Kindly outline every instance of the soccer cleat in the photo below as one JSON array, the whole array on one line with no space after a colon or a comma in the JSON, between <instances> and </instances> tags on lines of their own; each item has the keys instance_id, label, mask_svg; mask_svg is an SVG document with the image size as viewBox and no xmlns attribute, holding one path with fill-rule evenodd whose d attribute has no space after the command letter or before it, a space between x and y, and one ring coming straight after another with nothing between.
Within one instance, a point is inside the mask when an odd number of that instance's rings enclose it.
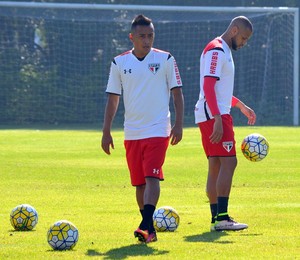
<instances>
[{"instance_id":1,"label":"soccer cleat","mask_svg":"<svg viewBox=\"0 0 300 260\"><path fill-rule=\"evenodd\" d=\"M210 230L211 232L216 231L215 228L215 223L212 223L210 227Z\"/></svg>"},{"instance_id":2,"label":"soccer cleat","mask_svg":"<svg viewBox=\"0 0 300 260\"><path fill-rule=\"evenodd\" d=\"M143 230L139 228L138 229L134 231L134 236L137 237L140 242L146 243L147 240L149 236L148 230ZM150 240L149 242L151 242Z\"/></svg>"},{"instance_id":3,"label":"soccer cleat","mask_svg":"<svg viewBox=\"0 0 300 260\"><path fill-rule=\"evenodd\" d=\"M217 231L237 231L245 229L249 228L248 227L248 225L243 223L239 223L235 221L230 217L228 215L228 218L223 220L217 221L216 219L214 226L214 230ZM211 229L212 231L212 226Z\"/></svg>"},{"instance_id":4,"label":"soccer cleat","mask_svg":"<svg viewBox=\"0 0 300 260\"><path fill-rule=\"evenodd\" d=\"M157 240L156 232L152 232L154 233L150 233L146 241L146 243L154 242L158 241Z\"/></svg>"},{"instance_id":5,"label":"soccer cleat","mask_svg":"<svg viewBox=\"0 0 300 260\"><path fill-rule=\"evenodd\" d=\"M210 230L211 232L216 231L215 228L215 217L212 217Z\"/></svg>"}]
</instances>

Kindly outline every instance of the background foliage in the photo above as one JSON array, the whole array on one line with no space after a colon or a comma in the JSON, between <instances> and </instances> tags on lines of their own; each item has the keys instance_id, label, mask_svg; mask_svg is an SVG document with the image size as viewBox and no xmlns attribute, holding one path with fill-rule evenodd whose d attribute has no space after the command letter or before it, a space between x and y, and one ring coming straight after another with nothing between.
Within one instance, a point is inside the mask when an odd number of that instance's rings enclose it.
<instances>
[{"instance_id":1,"label":"background foliage","mask_svg":"<svg viewBox=\"0 0 300 260\"><path fill-rule=\"evenodd\" d=\"M114 24L105 23L100 27L92 21L79 26L76 21L78 13L74 12L74 19L66 18L64 22L51 20L51 17L62 15L56 10L49 10L42 15L37 12L34 14L35 18L27 18L14 20L10 17L0 16L0 23L6 26L0 32L0 120L1 124L14 123L18 124L39 123L55 124L68 123L100 123L103 116L105 99L103 79L107 80L109 63L113 56L123 51L125 46L130 46L128 39L124 39L128 29L124 27L124 23ZM278 6L299 7L299 1L294 0L280 1L218 1L166 0L162 1L154 0L148 1L131 0L83 1L74 0L72 3L114 4L174 5L197 6ZM281 89L275 89L271 92L264 93L264 99L256 109L261 111L259 124L288 125L292 123L286 119L290 116L291 110L281 108L292 102L289 94L283 85ZM197 69L197 65L193 60L189 67L180 68L185 84L190 87L195 82L194 90L186 94L186 100L193 100L186 108L187 124L193 124L193 104L198 94L197 79L190 78L188 70ZM183 52L193 52L195 51L179 32L178 39L179 48L174 55L179 63ZM278 39L272 44L277 44L277 52L273 55L273 59L279 61L285 59L287 55L280 47L285 39L285 35L278 35ZM287 99L280 99L275 106L268 105L269 95L278 95L279 91ZM285 71L283 70L275 75L268 75L268 79L275 85L277 78L285 77ZM243 90L243 95L247 96L246 101L252 106L258 97ZM38 44L28 35L35 35L38 28L41 38L46 37L45 41ZM90 41L96 40L99 46L105 46L105 51L99 51L98 46L89 46ZM235 114L237 124L244 122L240 115ZM167 32L167 25L161 24L161 34ZM34 1L39 2L70 3L66 0L60 1ZM178 24L178 32L186 30L184 24ZM168 49L166 45L157 38L158 45ZM237 63L242 62L242 56L236 58ZM215 36L215 32L208 32L211 38ZM195 34L201 35L195 25ZM282 119L276 117L278 113L282 114ZM70 55L71 50L79 55ZM108 44L106 39L112 39ZM122 118L122 112L117 115ZM42 102L40 97L44 97Z\"/></svg>"},{"instance_id":2,"label":"background foliage","mask_svg":"<svg viewBox=\"0 0 300 260\"><path fill-rule=\"evenodd\" d=\"M195 6L269 6L267 7L278 6L299 7L300 4L298 0L278 0L274 1L266 0L211 0L142 0L144 1L138 0L71 0L73 1L65 0L39 0L37 1L26 1L29 2L34 2L57 3L79 3L102 4L137 4L156 5L175 5L190 6L188 5ZM20 0L18 1L12 1L15 2L25 2Z\"/></svg>"}]
</instances>

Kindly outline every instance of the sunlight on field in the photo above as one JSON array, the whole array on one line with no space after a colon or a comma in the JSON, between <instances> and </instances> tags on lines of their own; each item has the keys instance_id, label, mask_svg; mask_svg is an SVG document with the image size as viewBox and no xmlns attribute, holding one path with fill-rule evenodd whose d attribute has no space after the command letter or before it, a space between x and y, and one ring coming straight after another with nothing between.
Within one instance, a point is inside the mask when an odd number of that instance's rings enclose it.
<instances>
[{"instance_id":1,"label":"sunlight on field","mask_svg":"<svg viewBox=\"0 0 300 260\"><path fill-rule=\"evenodd\" d=\"M234 179L230 201L230 213L235 218L250 225L248 230L234 233L230 232L209 233L210 221L209 206L205 193L206 170L207 162L201 146L200 134L198 128L185 128L183 141L178 146L170 146L164 168L165 181L161 183L161 195L158 207L168 205L174 207L180 215L180 224L176 232L158 233L158 242L147 245L139 245L133 236L133 232L140 222L140 217L135 200L135 190L130 186L123 144L123 132L114 130L115 147L109 157L100 150L100 131L75 130L0 130L0 170L0 187L2 196L0 214L0 259L82 259L88 256L95 256L100 259L148 259L150 255L158 259L217 259L222 251L222 258L234 258L261 259L294 259L300 257L299 248L300 241L297 221L300 211L300 174L300 144L299 140L300 128L294 127L236 127L237 155L239 162ZM62 219L69 220L75 224L80 234L78 243L73 250L65 252L54 252L47 243L46 234L51 224ZM22 203L32 204L39 214L39 222L32 232L15 232L9 222L9 214L13 207ZM264 160L254 163L244 159L239 146L244 137L253 132L259 132L269 140L270 152Z\"/></svg>"}]
</instances>

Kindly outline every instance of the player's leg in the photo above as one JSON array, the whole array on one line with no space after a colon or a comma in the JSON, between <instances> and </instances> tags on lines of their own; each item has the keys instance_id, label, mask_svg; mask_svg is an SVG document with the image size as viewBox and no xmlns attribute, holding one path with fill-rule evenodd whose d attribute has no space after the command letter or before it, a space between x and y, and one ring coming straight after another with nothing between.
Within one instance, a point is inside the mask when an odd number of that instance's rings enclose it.
<instances>
[{"instance_id":1,"label":"player's leg","mask_svg":"<svg viewBox=\"0 0 300 260\"><path fill-rule=\"evenodd\" d=\"M228 211L228 202L232 184L232 180L237 163L237 160L235 156L231 157L220 157L221 165L216 187L217 191L217 203L218 213L214 227L214 229L218 231L231 230L235 231L244 229L248 227L248 225L243 223L239 223L235 221L229 216Z\"/></svg>"},{"instance_id":2,"label":"player's leg","mask_svg":"<svg viewBox=\"0 0 300 260\"><path fill-rule=\"evenodd\" d=\"M161 179L148 177L147 179L146 177L146 186L144 194L144 205L151 204L149 205L154 205L156 206L159 199L160 193L160 180Z\"/></svg>"},{"instance_id":3,"label":"player's leg","mask_svg":"<svg viewBox=\"0 0 300 260\"><path fill-rule=\"evenodd\" d=\"M144 210L144 195L146 184L145 178L144 176L142 160L143 156L141 152L141 140L124 140L124 144L126 152L126 158L128 167L130 174L131 184L136 187L136 200L143 220ZM145 242L149 235L147 230L141 230L138 228L134 233L135 237L138 237L139 241Z\"/></svg>"},{"instance_id":4,"label":"player's leg","mask_svg":"<svg viewBox=\"0 0 300 260\"><path fill-rule=\"evenodd\" d=\"M207 195L209 199L210 203L217 203L217 193L216 184L217 182L220 169L220 161L218 157L210 157L208 160L208 172L206 188Z\"/></svg>"},{"instance_id":5,"label":"player's leg","mask_svg":"<svg viewBox=\"0 0 300 260\"><path fill-rule=\"evenodd\" d=\"M216 187L218 196L218 214L216 219L215 230L240 230L249 227L245 224L236 222L232 220L228 214L228 204L232 183L234 172L237 165L237 160L236 156L235 143L232 119L230 115L222 115L223 131L223 137L221 141L219 146L220 160L221 165Z\"/></svg>"},{"instance_id":6,"label":"player's leg","mask_svg":"<svg viewBox=\"0 0 300 260\"><path fill-rule=\"evenodd\" d=\"M221 141L217 144L215 149L219 155L220 167L218 177L216 184L216 188L218 200L218 214L225 215L226 212L227 214L228 200L231 188L234 171L237 165L234 134L233 128L233 124L232 119L230 115L222 115L223 135Z\"/></svg>"},{"instance_id":7,"label":"player's leg","mask_svg":"<svg viewBox=\"0 0 300 260\"><path fill-rule=\"evenodd\" d=\"M212 145L209 138L213 130L214 124L214 120L212 119L198 124L201 133L202 143L205 153L208 159L208 173L206 187L206 193L210 203L210 210L212 218L211 219L211 231L214 231L215 219L217 212L217 194L216 185L220 169L220 161L218 155L216 152L216 145Z\"/></svg>"},{"instance_id":8,"label":"player's leg","mask_svg":"<svg viewBox=\"0 0 300 260\"><path fill-rule=\"evenodd\" d=\"M160 181L164 179L162 168L164 162L167 149L168 145L169 138L164 138L161 137L157 138L148 138L143 141L143 165L146 183L146 186L144 194L144 204L143 219L138 229L144 230L148 230L149 234L149 238L145 242L152 242L157 240L155 230L153 224L153 214L155 210L160 194Z\"/></svg>"},{"instance_id":9,"label":"player's leg","mask_svg":"<svg viewBox=\"0 0 300 260\"><path fill-rule=\"evenodd\" d=\"M144 194L146 185L138 185L140 186L136 186L136 199L138 206L140 210L141 215L143 216L144 202Z\"/></svg>"},{"instance_id":10,"label":"player's leg","mask_svg":"<svg viewBox=\"0 0 300 260\"><path fill-rule=\"evenodd\" d=\"M140 210L143 210L144 200L145 180L143 170L142 158L141 149L141 142L138 140L126 140L124 141L124 145L126 152L126 158L129 171L130 172L130 176L131 184L136 187L136 199L138 206Z\"/></svg>"},{"instance_id":11,"label":"player's leg","mask_svg":"<svg viewBox=\"0 0 300 260\"><path fill-rule=\"evenodd\" d=\"M230 192L231 188L234 171L237 165L237 161L236 156L231 156L233 157L219 157L220 163L220 169L216 184L216 188L218 197L229 197Z\"/></svg>"},{"instance_id":12,"label":"player's leg","mask_svg":"<svg viewBox=\"0 0 300 260\"><path fill-rule=\"evenodd\" d=\"M214 231L216 228L216 224L215 226L216 220L221 221L229 219L228 212L228 202L232 181L233 174L237 163L235 155L234 157L209 157L209 173L207 183L207 191L210 202L211 213L212 215L211 227L211 231Z\"/></svg>"},{"instance_id":13,"label":"player's leg","mask_svg":"<svg viewBox=\"0 0 300 260\"><path fill-rule=\"evenodd\" d=\"M144 194L143 217L142 221L139 226L140 229L149 231L149 233L153 233L154 231L152 218L159 198L160 192L160 180L156 178L148 178L150 177L146 178L146 186Z\"/></svg>"},{"instance_id":14,"label":"player's leg","mask_svg":"<svg viewBox=\"0 0 300 260\"><path fill-rule=\"evenodd\" d=\"M211 229L213 232L214 228L215 218L216 217L218 212L217 209L217 193L216 184L217 182L220 169L220 161L218 157L209 157L208 160L208 172L206 188L206 193L210 203L210 209L212 218L211 221Z\"/></svg>"},{"instance_id":15,"label":"player's leg","mask_svg":"<svg viewBox=\"0 0 300 260\"><path fill-rule=\"evenodd\" d=\"M156 208L156 206L158 202L160 194L160 179L156 178L148 177L146 179L146 186L144 196L144 203L143 220L140 225L140 228L148 230L149 234L149 236L146 241L146 243L151 242L153 242L157 240L156 233L153 224L153 214Z\"/></svg>"},{"instance_id":16,"label":"player's leg","mask_svg":"<svg viewBox=\"0 0 300 260\"><path fill-rule=\"evenodd\" d=\"M233 175L237 164L237 161L235 156L231 157L220 157L220 164L221 162L220 170L217 181L216 186L217 193L218 215L217 220L220 221L228 218L228 203L232 182Z\"/></svg>"}]
</instances>

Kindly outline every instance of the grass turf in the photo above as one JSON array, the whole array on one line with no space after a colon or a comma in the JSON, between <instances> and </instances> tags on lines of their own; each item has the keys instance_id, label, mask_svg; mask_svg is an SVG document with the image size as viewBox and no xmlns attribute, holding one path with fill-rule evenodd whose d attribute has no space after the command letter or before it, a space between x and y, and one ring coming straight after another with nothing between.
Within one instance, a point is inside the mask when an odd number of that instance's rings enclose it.
<instances>
[{"instance_id":1,"label":"grass turf","mask_svg":"<svg viewBox=\"0 0 300 260\"><path fill-rule=\"evenodd\" d=\"M77 130L28 130L22 129L0 130L0 188L1 192L0 227L0 259L81 259L91 257L102 259L145 259L151 256L160 259L300 259L300 240L298 220L300 211L300 156L299 127L236 127L235 131L237 143L238 165L234 178L229 207L229 213L237 220L248 224L250 229L238 232L209 232L210 222L209 206L205 193L207 162L201 146L198 128L185 128L183 141L177 146L170 146L164 167L165 181L161 183L161 196L158 206L169 205L174 207L180 214L180 225L177 231L170 233L158 233L158 242L145 245L137 243L133 236L133 232L140 222L140 216L135 200L135 190L131 187L125 159L122 131L113 131L115 146L111 156L105 155L100 148L101 133L97 131ZM53 251L47 243L46 234L50 225L61 219L67 219L74 223L79 230L79 240L74 250L61 252ZM255 163L246 160L240 151L239 146L244 136L253 132L259 132L268 139L270 146L270 153L263 161ZM28 203L35 207L39 214L39 222L33 231L25 232L14 232L9 221L9 213L17 204Z\"/></svg>"}]
</instances>

